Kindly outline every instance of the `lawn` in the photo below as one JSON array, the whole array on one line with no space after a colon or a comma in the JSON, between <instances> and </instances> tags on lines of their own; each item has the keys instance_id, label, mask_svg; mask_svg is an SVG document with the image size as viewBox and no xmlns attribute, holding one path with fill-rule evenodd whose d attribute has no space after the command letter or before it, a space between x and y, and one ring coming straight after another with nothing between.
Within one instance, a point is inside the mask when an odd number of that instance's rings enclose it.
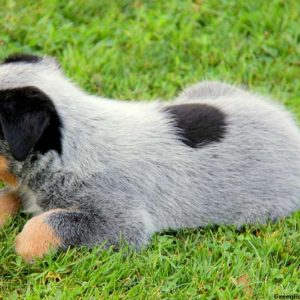
<instances>
[{"instance_id":1,"label":"lawn","mask_svg":"<svg viewBox=\"0 0 300 300\"><path fill-rule=\"evenodd\" d=\"M172 99L183 87L204 79L217 79L246 86L254 91L269 95L278 101L282 102L300 118L300 2L296 0L197 0L193 1L170 0L166 1L94 0L53 0L49 1L25 0L0 0L0 59L13 52L26 52L56 56L67 75L89 92L114 98L135 100ZM79 249L72 249L65 253L50 255L32 265L25 264L14 252L14 238L29 217L21 214L0 230L0 299L273 299L276 294L287 295L300 294L300 212L286 219L264 226L250 226L239 232L231 227L209 228L157 234L148 248L138 253L124 247L120 252Z\"/></svg>"}]
</instances>

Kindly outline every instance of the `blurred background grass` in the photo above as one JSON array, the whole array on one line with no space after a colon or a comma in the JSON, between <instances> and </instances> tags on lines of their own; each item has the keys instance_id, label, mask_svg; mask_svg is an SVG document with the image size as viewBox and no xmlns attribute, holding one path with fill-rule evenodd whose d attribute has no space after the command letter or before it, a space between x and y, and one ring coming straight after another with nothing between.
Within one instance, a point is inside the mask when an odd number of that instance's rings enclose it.
<instances>
[{"instance_id":1,"label":"blurred background grass","mask_svg":"<svg viewBox=\"0 0 300 300\"><path fill-rule=\"evenodd\" d=\"M299 69L300 65L299 28L300 5L298 0L246 1L237 0L183 1L174 0L166 1L131 1L127 0L75 1L1 1L0 22L1 27L0 40L0 58L12 52L21 51L52 55L57 57L69 75L90 91L112 97L132 99L157 98L171 98L181 87L205 78L221 79L231 82L244 84L282 99L300 97Z\"/></svg>"}]
</instances>

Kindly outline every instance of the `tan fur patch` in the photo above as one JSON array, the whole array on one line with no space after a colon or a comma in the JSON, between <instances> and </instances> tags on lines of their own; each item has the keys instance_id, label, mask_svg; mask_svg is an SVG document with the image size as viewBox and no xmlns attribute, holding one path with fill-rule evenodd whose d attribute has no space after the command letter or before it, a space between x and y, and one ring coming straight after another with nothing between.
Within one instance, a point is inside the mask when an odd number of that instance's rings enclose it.
<instances>
[{"instance_id":1,"label":"tan fur patch","mask_svg":"<svg viewBox=\"0 0 300 300\"><path fill-rule=\"evenodd\" d=\"M15 187L18 185L17 179L16 178L13 174L9 172L9 164L7 159L2 155L0 155L0 181L2 181L10 186Z\"/></svg>"},{"instance_id":2,"label":"tan fur patch","mask_svg":"<svg viewBox=\"0 0 300 300\"><path fill-rule=\"evenodd\" d=\"M36 258L40 258L44 256L49 250L58 248L61 244L60 238L56 235L54 231L45 221L45 217L52 213L53 213L59 210L52 210L32 218L25 225L23 229L16 239L16 243L15 247L17 254L21 255L25 260L29 262Z\"/></svg>"},{"instance_id":3,"label":"tan fur patch","mask_svg":"<svg viewBox=\"0 0 300 300\"><path fill-rule=\"evenodd\" d=\"M8 218L16 214L20 208L21 204L21 202L19 198L15 193L11 192L7 193L0 194L0 227L2 227L4 225Z\"/></svg>"}]
</instances>

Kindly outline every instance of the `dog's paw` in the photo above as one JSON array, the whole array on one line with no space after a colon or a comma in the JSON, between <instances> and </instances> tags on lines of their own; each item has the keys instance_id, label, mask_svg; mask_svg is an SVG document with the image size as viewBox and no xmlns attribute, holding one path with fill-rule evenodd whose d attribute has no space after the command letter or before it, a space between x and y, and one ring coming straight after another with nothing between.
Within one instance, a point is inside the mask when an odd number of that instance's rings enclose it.
<instances>
[{"instance_id":1,"label":"dog's paw","mask_svg":"<svg viewBox=\"0 0 300 300\"><path fill-rule=\"evenodd\" d=\"M17 253L25 260L29 262L33 261L35 257L36 258L40 258L42 257L51 250L57 249L61 244L60 238L56 234L52 228L45 222L45 217L50 213L44 213L29 220L25 225L21 233L17 236L16 241L15 248Z\"/></svg>"},{"instance_id":2,"label":"dog's paw","mask_svg":"<svg viewBox=\"0 0 300 300\"><path fill-rule=\"evenodd\" d=\"M1 192L0 197L0 227L2 227L10 217L15 215L18 211L20 207L20 199L13 193Z\"/></svg>"}]
</instances>

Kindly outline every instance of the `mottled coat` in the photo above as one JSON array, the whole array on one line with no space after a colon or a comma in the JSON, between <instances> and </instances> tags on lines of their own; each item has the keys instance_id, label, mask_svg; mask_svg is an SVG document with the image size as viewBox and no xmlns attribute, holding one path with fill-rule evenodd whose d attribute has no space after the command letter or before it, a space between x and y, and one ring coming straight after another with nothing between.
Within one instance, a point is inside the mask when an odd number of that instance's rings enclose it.
<instances>
[{"instance_id":1,"label":"mottled coat","mask_svg":"<svg viewBox=\"0 0 300 300\"><path fill-rule=\"evenodd\" d=\"M105 242L109 245L118 243L121 237L137 248L147 244L153 233L161 230L205 226L209 224L233 224L239 226L252 223L262 223L285 216L300 208L300 133L291 114L277 103L235 87L217 82L203 82L188 88L173 102L132 102L107 99L90 95L84 92L67 79L53 59L28 56L14 56L8 58L0 67L0 120L1 124L0 147L0 157L4 162L2 172L0 163L0 175L5 181L4 171L17 180L5 194L11 193L21 201L24 210L38 215L26 223L24 230L17 239L17 252L27 259L45 254L49 247L60 248L77 245L93 246Z\"/></svg>"}]
</instances>

